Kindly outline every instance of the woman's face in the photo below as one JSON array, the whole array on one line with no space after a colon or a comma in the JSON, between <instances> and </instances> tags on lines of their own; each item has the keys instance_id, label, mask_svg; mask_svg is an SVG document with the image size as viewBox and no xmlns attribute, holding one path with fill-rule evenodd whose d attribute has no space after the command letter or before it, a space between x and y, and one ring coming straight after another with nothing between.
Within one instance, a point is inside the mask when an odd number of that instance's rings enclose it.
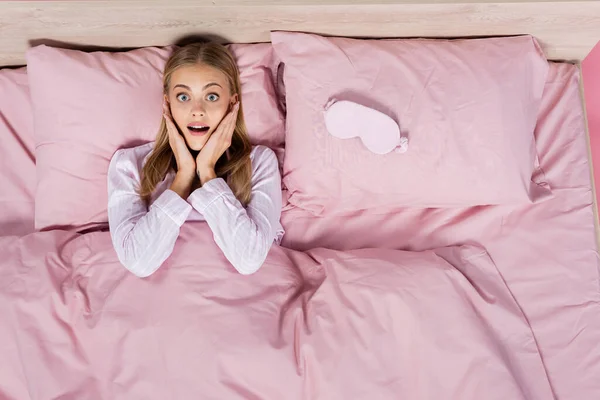
<instances>
[{"instance_id":1,"label":"woman's face","mask_svg":"<svg viewBox=\"0 0 600 400\"><path fill-rule=\"evenodd\" d=\"M198 151L202 149L220 122L238 98L237 94L232 95L226 75L222 72L210 66L200 63L195 65L180 67L172 74L169 89L164 98L168 101L173 119L191 149Z\"/></svg>"}]
</instances>

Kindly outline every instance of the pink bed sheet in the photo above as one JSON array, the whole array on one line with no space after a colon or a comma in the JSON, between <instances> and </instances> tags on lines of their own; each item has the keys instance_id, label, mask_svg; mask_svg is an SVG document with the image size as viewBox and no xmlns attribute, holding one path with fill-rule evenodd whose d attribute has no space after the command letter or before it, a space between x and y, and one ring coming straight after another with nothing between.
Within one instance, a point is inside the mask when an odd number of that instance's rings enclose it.
<instances>
[{"instance_id":1,"label":"pink bed sheet","mask_svg":"<svg viewBox=\"0 0 600 400\"><path fill-rule=\"evenodd\" d=\"M552 66L537 130L540 160L556 196L542 203L520 207L481 207L452 210L400 209L390 215L360 214L343 218L315 218L294 209L284 211L285 245L296 249L274 247L261 271L248 277L236 273L215 245L209 228L203 223L185 223L172 256L158 272L147 279L136 278L119 265L107 231L80 234L56 230L0 239L0 399L165 399L176 398L229 399L494 399L555 399L591 400L600 398L600 322L598 266L589 173L576 69L568 64Z\"/></svg>"},{"instance_id":2,"label":"pink bed sheet","mask_svg":"<svg viewBox=\"0 0 600 400\"><path fill-rule=\"evenodd\" d=\"M551 65L536 129L536 140L541 166L554 193L553 198L538 204L519 207L478 207L452 210L432 209L402 209L383 215L360 213L344 218L327 217L315 218L297 208L284 211L282 223L287 230L282 245L300 250L321 246L341 250L374 247L419 250L464 243L477 244L486 248L532 326L556 399L589 400L600 399L600 273L594 222L593 201L582 104L579 89L580 72L575 65L557 63Z\"/></svg>"}]
</instances>

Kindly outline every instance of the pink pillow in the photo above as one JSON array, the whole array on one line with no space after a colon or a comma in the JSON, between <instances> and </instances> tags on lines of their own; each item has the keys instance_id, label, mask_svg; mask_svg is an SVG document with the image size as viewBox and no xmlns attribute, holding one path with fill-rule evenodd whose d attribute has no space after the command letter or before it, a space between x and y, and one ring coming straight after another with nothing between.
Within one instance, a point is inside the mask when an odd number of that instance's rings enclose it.
<instances>
[{"instance_id":1,"label":"pink pillow","mask_svg":"<svg viewBox=\"0 0 600 400\"><path fill-rule=\"evenodd\" d=\"M2 185L0 192L0 236L13 235L21 236L34 231L34 193L36 180L35 167L33 127L32 109L26 68L22 68L14 70L6 69L0 70L0 181Z\"/></svg>"},{"instance_id":2,"label":"pink pillow","mask_svg":"<svg viewBox=\"0 0 600 400\"><path fill-rule=\"evenodd\" d=\"M230 50L235 56L238 66L242 83L242 92L244 107L245 120L253 143L264 145L273 149L281 156L285 141L285 116L279 107L278 94L275 85L277 77L277 68L280 63L276 56L271 43L260 43L256 44L232 44L228 46Z\"/></svg>"},{"instance_id":3,"label":"pink pillow","mask_svg":"<svg viewBox=\"0 0 600 400\"><path fill-rule=\"evenodd\" d=\"M318 214L346 213L359 210L398 206L443 207L525 203L538 200L550 194L542 173L536 169L537 161L533 131L548 69L548 64L534 39L528 36L470 40L361 40L342 38L327 38L312 34L273 32L271 38L275 51L283 63L287 110L286 153L283 169L285 185L289 190L291 204ZM406 153L391 152L381 155L368 151L359 138L343 140L328 133L323 112L332 99L353 102L389 116L399 125L401 136L407 138L410 144ZM362 113L349 113L342 123L359 126L365 123Z\"/></svg>"},{"instance_id":4,"label":"pink pillow","mask_svg":"<svg viewBox=\"0 0 600 400\"><path fill-rule=\"evenodd\" d=\"M168 48L144 48L121 53L96 52L90 53L39 46L28 50L27 58L34 111L38 179L35 198L35 227L41 230L57 228L82 230L107 225L107 192L106 175L111 157L117 149L153 141L158 130L161 116L163 66L172 51ZM235 55L240 61L243 97L247 126L253 143L274 147L283 146L284 136L283 116L277 105L272 76L273 52L270 44L233 46Z\"/></svg>"}]
</instances>

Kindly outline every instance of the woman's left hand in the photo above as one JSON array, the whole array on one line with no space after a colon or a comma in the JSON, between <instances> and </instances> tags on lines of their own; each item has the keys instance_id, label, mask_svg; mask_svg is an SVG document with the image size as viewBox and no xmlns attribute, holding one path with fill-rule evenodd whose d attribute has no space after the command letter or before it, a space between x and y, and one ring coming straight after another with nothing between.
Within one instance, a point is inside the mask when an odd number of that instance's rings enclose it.
<instances>
[{"instance_id":1,"label":"woman's left hand","mask_svg":"<svg viewBox=\"0 0 600 400\"><path fill-rule=\"evenodd\" d=\"M236 125L239 107L239 103L236 103L231 110L222 120L207 142L201 150L196 159L196 171L202 185L215 177L214 167L219 159L225 152L230 147L233 134Z\"/></svg>"}]
</instances>

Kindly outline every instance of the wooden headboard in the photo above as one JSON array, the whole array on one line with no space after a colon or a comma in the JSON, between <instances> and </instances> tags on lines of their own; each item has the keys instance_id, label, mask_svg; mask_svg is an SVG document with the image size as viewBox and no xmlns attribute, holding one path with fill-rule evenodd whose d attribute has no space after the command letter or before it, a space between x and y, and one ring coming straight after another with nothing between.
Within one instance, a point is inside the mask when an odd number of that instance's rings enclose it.
<instances>
[{"instance_id":1,"label":"wooden headboard","mask_svg":"<svg viewBox=\"0 0 600 400\"><path fill-rule=\"evenodd\" d=\"M331 35L358 37L460 37L532 34L541 42L549 59L575 61L582 60L600 38L600 0L559 1L519 0L494 1L482 0L210 0L149 0L143 1L126 0L68 1L0 1L0 66L25 64L24 53L30 46L43 43L83 49L106 48L127 48L170 44L182 37L191 34L211 36L222 42L269 42L269 32L273 30L303 31Z\"/></svg>"}]
</instances>

